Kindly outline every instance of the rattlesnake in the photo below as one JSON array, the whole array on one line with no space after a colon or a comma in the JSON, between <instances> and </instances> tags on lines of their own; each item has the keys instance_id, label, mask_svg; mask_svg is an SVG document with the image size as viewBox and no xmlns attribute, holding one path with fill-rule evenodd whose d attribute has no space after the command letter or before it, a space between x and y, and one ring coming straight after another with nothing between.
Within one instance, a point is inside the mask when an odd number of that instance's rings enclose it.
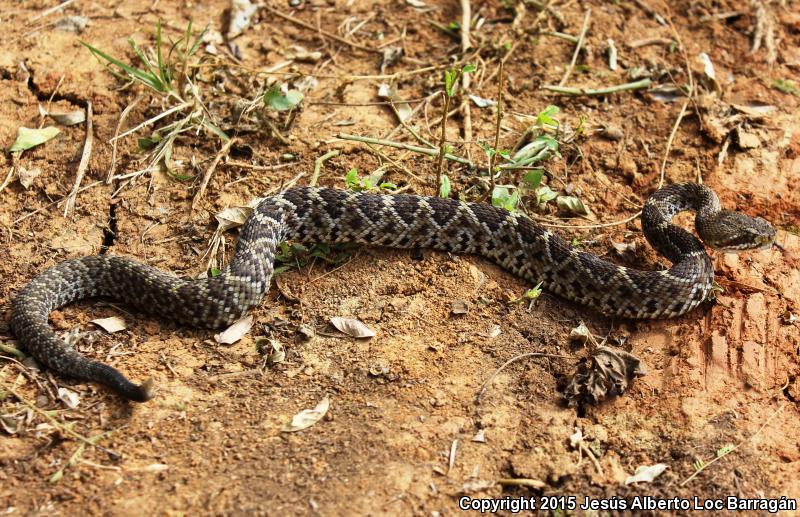
<instances>
[{"instance_id":1,"label":"rattlesnake","mask_svg":"<svg viewBox=\"0 0 800 517\"><path fill-rule=\"evenodd\" d=\"M111 366L85 358L58 338L48 325L49 312L68 303L92 296L108 297L191 326L216 328L229 324L256 305L269 288L276 249L282 241L367 244L397 248L430 248L442 251L480 255L531 282L541 282L547 290L610 315L632 318L664 318L682 315L704 301L713 287L713 266L700 240L669 221L681 210L696 210L695 226L703 241L722 250L754 249L772 245L776 231L764 220L720 209L718 198L710 188L695 184L677 184L661 188L648 199L642 211L642 228L650 244L673 263L672 268L658 271L641 271L620 266L576 249L529 218L485 204L411 195L381 195L326 188L296 187L262 200L241 230L233 259L219 276L197 280L185 279L125 257L103 255L69 259L39 274L19 292L13 302L12 325L20 346L43 364L64 375L101 382L129 400L144 401L153 396L152 381L137 386Z\"/></svg>"}]
</instances>

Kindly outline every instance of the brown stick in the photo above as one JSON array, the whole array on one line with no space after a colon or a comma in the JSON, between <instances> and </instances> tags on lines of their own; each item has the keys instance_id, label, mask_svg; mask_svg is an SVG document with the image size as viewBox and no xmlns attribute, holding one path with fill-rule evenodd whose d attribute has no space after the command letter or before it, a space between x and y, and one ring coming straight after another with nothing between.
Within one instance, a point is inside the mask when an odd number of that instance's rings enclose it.
<instances>
[{"instance_id":1,"label":"brown stick","mask_svg":"<svg viewBox=\"0 0 800 517\"><path fill-rule=\"evenodd\" d=\"M86 133L83 151L76 174L76 178L72 190L67 198L66 204L64 212L64 217L71 215L74 211L76 199L80 186L81 181L88 166L93 144L93 114L91 101L87 101L86 112Z\"/></svg>"},{"instance_id":2,"label":"brown stick","mask_svg":"<svg viewBox=\"0 0 800 517\"><path fill-rule=\"evenodd\" d=\"M379 50L363 46L357 43L352 42L335 34L325 31L303 21L270 7L266 7L267 10L273 14L290 22L316 32L326 37L349 46L352 48L373 53L381 53L381 51Z\"/></svg>"},{"instance_id":3,"label":"brown stick","mask_svg":"<svg viewBox=\"0 0 800 517\"><path fill-rule=\"evenodd\" d=\"M225 143L218 153L217 153L209 167L206 169L199 188L192 202L192 209L195 209L204 194L211 177L217 166L222 158L227 155L231 147L235 140L233 137L228 140Z\"/></svg>"}]
</instances>

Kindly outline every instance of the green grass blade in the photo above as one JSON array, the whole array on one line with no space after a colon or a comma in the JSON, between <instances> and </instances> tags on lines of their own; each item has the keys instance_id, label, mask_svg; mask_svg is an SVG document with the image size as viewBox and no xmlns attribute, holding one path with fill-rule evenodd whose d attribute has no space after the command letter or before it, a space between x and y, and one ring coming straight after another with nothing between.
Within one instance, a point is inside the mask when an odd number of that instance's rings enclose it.
<instances>
[{"instance_id":1,"label":"green grass blade","mask_svg":"<svg viewBox=\"0 0 800 517\"><path fill-rule=\"evenodd\" d=\"M153 69L152 65L142 49L139 47L133 39L127 40L147 70L146 73L152 77L154 81L158 83L160 92L165 92L169 89L162 81L159 74Z\"/></svg>"},{"instance_id":2,"label":"green grass blade","mask_svg":"<svg viewBox=\"0 0 800 517\"><path fill-rule=\"evenodd\" d=\"M161 82L168 87L171 83L171 79L168 67L165 65L162 54L162 41L161 20L159 17L157 24L157 33L156 37L157 53L157 65Z\"/></svg>"},{"instance_id":3,"label":"green grass blade","mask_svg":"<svg viewBox=\"0 0 800 517\"><path fill-rule=\"evenodd\" d=\"M163 87L157 77L149 75L148 73L126 64L108 55L84 41L79 41L99 60L104 60L113 65L121 69L131 77L141 82L152 89L161 93L164 93ZM107 68L113 73L113 69ZM119 75L115 73L114 75Z\"/></svg>"},{"instance_id":4,"label":"green grass blade","mask_svg":"<svg viewBox=\"0 0 800 517\"><path fill-rule=\"evenodd\" d=\"M187 57L193 55L199 48L202 43L202 39L205 34L209 29L209 25L206 26L196 37L191 47L187 53ZM191 21L190 24L191 27Z\"/></svg>"},{"instance_id":5,"label":"green grass blade","mask_svg":"<svg viewBox=\"0 0 800 517\"><path fill-rule=\"evenodd\" d=\"M202 123L204 127L205 127L214 134L222 140L227 142L230 138L224 131L214 124L208 120L204 120Z\"/></svg>"}]
</instances>

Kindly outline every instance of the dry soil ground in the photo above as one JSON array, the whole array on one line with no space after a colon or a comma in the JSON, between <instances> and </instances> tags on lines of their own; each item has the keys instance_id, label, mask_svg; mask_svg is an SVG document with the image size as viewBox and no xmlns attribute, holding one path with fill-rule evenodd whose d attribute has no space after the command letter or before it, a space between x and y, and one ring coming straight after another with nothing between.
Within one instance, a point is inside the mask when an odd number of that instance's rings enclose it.
<instances>
[{"instance_id":1,"label":"dry soil ground","mask_svg":"<svg viewBox=\"0 0 800 517\"><path fill-rule=\"evenodd\" d=\"M114 159L111 142L124 108L134 105L120 125L122 133L176 105L144 87L113 77L79 42L83 40L129 63L137 62L128 37L152 55L159 18L165 41L179 39L188 22L224 34L230 15L228 2L107 1L29 2L0 1L0 142L7 149L20 127L57 126L61 134L13 160L6 151L0 159L0 337L5 351L0 359L0 514L262 514L456 514L459 497L541 496L778 497L800 498L798 328L791 315L800 313L800 277L797 266L800 162L800 7L794 1L605 2L601 1L473 2L472 47L464 52L458 32L462 9L457 2L329 0L290 4L268 0L233 46L212 38L202 44L187 69L207 112L236 142L226 151L193 209L200 182L223 144L210 131L186 131L175 141L171 170L132 175L150 163L136 142L175 115L119 139ZM547 161L545 182L555 191L579 196L595 218L570 217L551 202L539 212L529 194L522 202L532 216L556 224L584 226L632 217L657 185L665 156L665 182L702 180L716 189L725 205L772 220L784 249L713 257L721 292L716 301L675 320L636 322L612 320L544 293L533 304L511 303L532 286L477 257L365 248L350 251L343 265L316 260L283 274L255 313L256 326L234 345L216 345L211 331L190 329L98 300L72 305L51 315L56 329L89 332L75 345L88 356L110 362L134 379L155 378L158 396L146 404L128 404L98 385L56 376L13 353L14 339L8 325L11 299L34 274L66 258L101 252L131 256L180 275L199 276L208 270L207 246L217 227L214 214L290 183L308 184L316 160L333 149L342 152L323 163L319 184L341 187L350 167L365 175L384 165L384 179L409 192L435 194L436 160L421 154L336 139L341 132L418 144L377 94L379 83L390 83L418 109L407 122L426 140L439 143L443 71L454 62L476 64L469 92L484 99L497 99L499 61L505 58L500 148L513 148L547 104L561 107L561 156ZM559 391L586 350L568 337L580 322L639 357L648 371L623 395L597 406L567 407ZM660 261L645 243L636 219L626 224L557 230L585 249L627 265L652 269ZM496 109L469 102L470 117L456 110L446 125L453 152L486 166L480 142L494 142ZM86 140L86 124L67 126L40 117L40 105L55 114L84 109L93 107L93 146L74 214L65 218L62 200L73 187ZM566 86L601 88L651 78L651 89L592 96L559 95L541 88L561 81L577 45L553 32L579 35L589 12L587 31ZM257 98L275 80L307 87L304 101L291 113L266 110ZM485 190L485 174L447 161L454 196L478 199ZM323 419L300 433L281 432L297 412L314 406L327 395L331 406ZM346 338L328 324L333 316L358 318L377 332L369 341ZM575 357L521 359L498 374L478 405L475 398L485 380L510 357L535 351ZM271 336L285 347L286 361L267 367L255 340ZM652 483L624 484L639 465L668 465ZM128 328L109 335L90 320L117 315ZM62 20L71 15L89 18L80 34ZM402 47L404 56L383 63L382 50ZM709 55L717 81L706 74L699 54ZM534 480L529 487L497 484L510 478ZM501 181L516 186L522 172L505 172ZM609 69L609 39L617 50L617 69ZM686 483L699 464L725 455ZM70 408L59 387L77 395L77 406ZM452 314L454 301L469 302L466 314ZM636 244L634 249L619 256L613 244ZM577 429L583 434L583 447L569 443ZM98 438L99 450L74 436ZM314 329L314 338L302 339L300 327ZM319 55L298 56L296 45ZM669 139L684 104L687 112ZM229 257L230 245L211 255ZM681 94L694 83L691 101Z\"/></svg>"}]
</instances>

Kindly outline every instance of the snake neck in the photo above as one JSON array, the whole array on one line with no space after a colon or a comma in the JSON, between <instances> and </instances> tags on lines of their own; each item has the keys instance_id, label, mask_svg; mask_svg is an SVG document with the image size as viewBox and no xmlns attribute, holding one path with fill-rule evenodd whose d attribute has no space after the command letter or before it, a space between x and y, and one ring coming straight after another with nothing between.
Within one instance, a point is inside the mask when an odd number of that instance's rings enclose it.
<instances>
[{"instance_id":1,"label":"snake neck","mask_svg":"<svg viewBox=\"0 0 800 517\"><path fill-rule=\"evenodd\" d=\"M679 226L672 224L672 220L678 213L688 210L696 212L695 225L699 232L720 210L719 199L713 191L702 185L690 183L670 185L659 190L648 199L642 210L642 226L644 234L650 245L673 263L677 263L689 257L702 255L706 255L705 247L699 239Z\"/></svg>"}]
</instances>

